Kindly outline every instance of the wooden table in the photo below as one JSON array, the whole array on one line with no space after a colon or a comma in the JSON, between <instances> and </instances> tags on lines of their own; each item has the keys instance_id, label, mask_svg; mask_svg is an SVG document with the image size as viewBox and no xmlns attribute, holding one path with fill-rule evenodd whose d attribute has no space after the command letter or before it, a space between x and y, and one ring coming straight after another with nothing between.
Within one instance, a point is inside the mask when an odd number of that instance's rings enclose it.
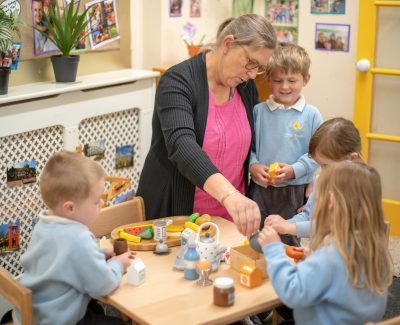
<instances>
[{"instance_id":1,"label":"wooden table","mask_svg":"<svg viewBox=\"0 0 400 325\"><path fill-rule=\"evenodd\" d=\"M169 255L156 255L149 251L138 251L137 256L145 262L147 275L146 282L140 286L128 285L126 273L123 277L120 287L108 296L101 298L102 302L112 305L134 321L143 324L225 324L242 319L246 316L271 309L281 304L268 279L259 287L251 289L241 286L239 282L239 272L232 269L227 265L221 264L219 270L211 275L211 279L222 276L228 276L234 278L236 299L234 305L230 307L218 307L213 304L213 286L203 287L198 286L195 281L188 281L183 278L183 272L173 269L173 263L180 247L174 247ZM232 247L242 245L245 238L238 232L234 224L219 217L214 217L212 221L220 227L221 236L220 240L223 245ZM101 246L110 245L110 242L102 242Z\"/></svg>"}]
</instances>

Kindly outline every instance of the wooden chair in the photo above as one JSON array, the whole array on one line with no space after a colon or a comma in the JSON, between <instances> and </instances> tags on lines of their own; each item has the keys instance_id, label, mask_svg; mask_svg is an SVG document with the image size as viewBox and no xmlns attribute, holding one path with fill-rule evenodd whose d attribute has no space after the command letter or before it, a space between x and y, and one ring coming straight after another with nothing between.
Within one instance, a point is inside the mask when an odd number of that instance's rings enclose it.
<instances>
[{"instance_id":1,"label":"wooden chair","mask_svg":"<svg viewBox=\"0 0 400 325\"><path fill-rule=\"evenodd\" d=\"M0 267L0 294L20 311L21 315L21 323L24 325L33 325L32 302L32 294L31 290L25 287L18 282L12 275L7 272L4 268Z\"/></svg>"},{"instance_id":2,"label":"wooden chair","mask_svg":"<svg viewBox=\"0 0 400 325\"><path fill-rule=\"evenodd\" d=\"M145 217L144 202L142 197L136 196L131 200L124 202L108 207L102 209L98 217L91 223L88 226L91 232L97 237L100 237L111 234L112 230L119 226L136 222L144 221Z\"/></svg>"},{"instance_id":3,"label":"wooden chair","mask_svg":"<svg viewBox=\"0 0 400 325\"><path fill-rule=\"evenodd\" d=\"M400 323L400 316L398 316L387 320L375 323L371 322L369 322L365 325L399 325Z\"/></svg>"}]
</instances>

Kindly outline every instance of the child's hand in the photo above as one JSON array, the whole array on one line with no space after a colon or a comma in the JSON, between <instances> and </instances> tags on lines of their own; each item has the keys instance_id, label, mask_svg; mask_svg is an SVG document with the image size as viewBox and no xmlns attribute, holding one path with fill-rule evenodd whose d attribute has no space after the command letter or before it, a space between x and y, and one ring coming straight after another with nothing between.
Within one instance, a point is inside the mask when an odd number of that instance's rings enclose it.
<instances>
[{"instance_id":1,"label":"child's hand","mask_svg":"<svg viewBox=\"0 0 400 325\"><path fill-rule=\"evenodd\" d=\"M297 233L297 229L295 223L291 223L286 220L279 215L269 215L265 220L264 222L264 226L268 226L273 227L275 231L276 231L280 234L285 234L296 235Z\"/></svg>"},{"instance_id":2,"label":"child's hand","mask_svg":"<svg viewBox=\"0 0 400 325\"><path fill-rule=\"evenodd\" d=\"M282 182L286 180L293 179L295 176L292 166L285 163L279 163L279 166L282 167L278 170L277 171L278 176L272 177L271 178L271 184L278 185L276 184L281 184Z\"/></svg>"},{"instance_id":3,"label":"child's hand","mask_svg":"<svg viewBox=\"0 0 400 325\"><path fill-rule=\"evenodd\" d=\"M269 184L270 182L270 178L268 172L268 168L266 165L255 163L250 166L250 171L253 178L260 184L265 186Z\"/></svg>"},{"instance_id":4,"label":"child's hand","mask_svg":"<svg viewBox=\"0 0 400 325\"><path fill-rule=\"evenodd\" d=\"M258 242L260 245L262 247L273 242L279 242L281 241L279 236L277 232L271 227L269 226L265 226L260 232L258 236Z\"/></svg>"},{"instance_id":5,"label":"child's hand","mask_svg":"<svg viewBox=\"0 0 400 325\"><path fill-rule=\"evenodd\" d=\"M121 261L123 265L124 269L124 273L126 272L132 261L135 257L136 253L130 250L128 250L128 251L120 255L112 257L114 258L112 259L117 259Z\"/></svg>"},{"instance_id":6,"label":"child's hand","mask_svg":"<svg viewBox=\"0 0 400 325\"><path fill-rule=\"evenodd\" d=\"M114 255L115 257L115 254L113 250L111 249L106 248L105 250L104 248L104 253L106 260L107 260L113 257Z\"/></svg>"}]
</instances>

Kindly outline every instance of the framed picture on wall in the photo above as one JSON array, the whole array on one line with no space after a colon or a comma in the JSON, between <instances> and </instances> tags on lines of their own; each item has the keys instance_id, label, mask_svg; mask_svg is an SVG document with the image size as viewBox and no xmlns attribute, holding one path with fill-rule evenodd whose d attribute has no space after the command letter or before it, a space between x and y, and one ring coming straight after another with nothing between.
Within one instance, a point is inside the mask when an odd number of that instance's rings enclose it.
<instances>
[{"instance_id":1,"label":"framed picture on wall","mask_svg":"<svg viewBox=\"0 0 400 325\"><path fill-rule=\"evenodd\" d=\"M320 23L316 23L315 34L315 50L332 51L338 51L347 52L349 51L350 33L350 25L346 24L336 24Z\"/></svg>"},{"instance_id":2,"label":"framed picture on wall","mask_svg":"<svg viewBox=\"0 0 400 325\"><path fill-rule=\"evenodd\" d=\"M201 17L201 0L190 0L190 17Z\"/></svg>"},{"instance_id":3,"label":"framed picture on wall","mask_svg":"<svg viewBox=\"0 0 400 325\"><path fill-rule=\"evenodd\" d=\"M182 15L182 4L183 0L169 0L169 16L172 17L181 17Z\"/></svg>"},{"instance_id":4,"label":"framed picture on wall","mask_svg":"<svg viewBox=\"0 0 400 325\"><path fill-rule=\"evenodd\" d=\"M284 1L278 0L265 0L265 15L270 23L272 24L277 34L278 41L284 43L297 43L298 25L298 16L299 0L288 0Z\"/></svg>"},{"instance_id":5,"label":"framed picture on wall","mask_svg":"<svg viewBox=\"0 0 400 325\"><path fill-rule=\"evenodd\" d=\"M314 14L345 14L346 0L311 0L311 13Z\"/></svg>"}]
</instances>

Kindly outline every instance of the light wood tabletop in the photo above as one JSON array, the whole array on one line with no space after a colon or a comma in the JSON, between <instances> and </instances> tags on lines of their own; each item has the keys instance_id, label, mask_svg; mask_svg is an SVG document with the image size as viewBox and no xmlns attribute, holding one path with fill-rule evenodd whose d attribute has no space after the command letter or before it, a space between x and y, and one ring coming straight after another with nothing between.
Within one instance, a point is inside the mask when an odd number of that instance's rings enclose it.
<instances>
[{"instance_id":1,"label":"light wood tabletop","mask_svg":"<svg viewBox=\"0 0 400 325\"><path fill-rule=\"evenodd\" d=\"M272 287L270 282L267 278L260 287L251 289L241 286L239 280L239 272L231 269L229 265L222 263L217 272L212 273L210 277L212 280L221 276L228 276L234 279L235 285L235 304L230 307L218 307L213 304L213 285L205 287L198 286L196 281L184 280L183 271L175 270L173 264L180 247L174 247L169 255L156 255L151 251L138 251L136 256L141 258L146 266L147 277L145 283L140 286L128 285L126 273L123 277L120 287L111 294L99 300L113 306L136 322L142 324L226 324L242 319L248 315L268 310L281 305L280 301ZM211 221L219 225L221 236L220 241L224 246L235 247L243 244L245 238L237 230L235 224L218 217L213 217ZM102 241L101 246L107 246L111 243Z\"/></svg>"}]
</instances>

